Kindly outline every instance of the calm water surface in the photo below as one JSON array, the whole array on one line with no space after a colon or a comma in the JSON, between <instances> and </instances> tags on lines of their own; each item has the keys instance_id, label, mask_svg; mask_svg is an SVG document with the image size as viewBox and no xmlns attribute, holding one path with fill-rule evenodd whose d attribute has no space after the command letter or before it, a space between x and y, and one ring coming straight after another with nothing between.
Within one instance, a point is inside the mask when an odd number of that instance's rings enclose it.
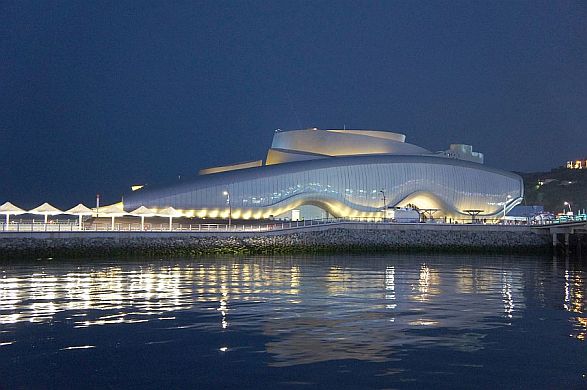
<instances>
[{"instance_id":1,"label":"calm water surface","mask_svg":"<svg viewBox=\"0 0 587 390\"><path fill-rule=\"evenodd\" d=\"M30 261L0 265L0 388L260 388L521 388L587 388L587 285L586 261L531 257L497 256L386 256L227 258L199 260L140 260Z\"/></svg>"}]
</instances>

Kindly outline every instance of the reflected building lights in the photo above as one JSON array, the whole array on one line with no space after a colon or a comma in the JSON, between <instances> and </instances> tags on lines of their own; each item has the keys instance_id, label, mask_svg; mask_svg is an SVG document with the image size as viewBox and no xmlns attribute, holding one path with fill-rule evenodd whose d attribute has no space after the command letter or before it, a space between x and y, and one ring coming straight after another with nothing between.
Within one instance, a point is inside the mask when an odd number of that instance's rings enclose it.
<instances>
[{"instance_id":1,"label":"reflected building lights","mask_svg":"<svg viewBox=\"0 0 587 390\"><path fill-rule=\"evenodd\" d=\"M506 270L502 274L502 293L504 309L504 313L507 318L511 319L513 316L512 314L514 310L514 302L512 294L512 288L511 277Z\"/></svg>"},{"instance_id":2,"label":"reflected building lights","mask_svg":"<svg viewBox=\"0 0 587 390\"><path fill-rule=\"evenodd\" d=\"M0 323L13 323L19 321L42 322L49 321L56 313L66 311L106 310L111 311L125 311L125 308L134 306L143 315L147 313L161 313L189 307L181 298L184 293L180 287L181 273L180 268L159 270L162 272L151 270L132 271L125 274L120 268L109 268L98 272L90 271L86 273L68 273L58 277L42 273L37 273L27 277L4 279L0 287ZM141 321L136 318L126 319L124 314L100 317L95 321L87 320L79 321L78 325L83 326L102 324ZM70 317L77 318L86 314L76 313Z\"/></svg>"},{"instance_id":3,"label":"reflected building lights","mask_svg":"<svg viewBox=\"0 0 587 390\"><path fill-rule=\"evenodd\" d=\"M569 312L577 314L584 314L585 306L585 289L586 289L584 273L579 271L573 271L566 268L564 275L565 284L564 289L564 308ZM585 341L587 337L587 317L583 316L574 316L569 318L573 331L574 332L570 335L580 341Z\"/></svg>"},{"instance_id":4,"label":"reflected building lights","mask_svg":"<svg viewBox=\"0 0 587 390\"><path fill-rule=\"evenodd\" d=\"M433 271L427 264L422 264L419 269L417 285L413 288L419 293L413 294L411 298L414 300L422 302L428 302L432 295L437 295L439 292L438 288L435 287L440 284L440 279L437 272Z\"/></svg>"},{"instance_id":5,"label":"reflected building lights","mask_svg":"<svg viewBox=\"0 0 587 390\"><path fill-rule=\"evenodd\" d=\"M248 260L204 261L192 264L107 266L60 274L60 270L48 268L31 275L14 275L4 271L0 280L0 325L29 321L34 322L69 321L76 327L104 326L181 319L181 311L212 310L216 319L211 323L204 322L197 325L218 331L238 326L240 330L252 325L251 318L265 315L261 330L273 340L267 344L267 350L275 359L275 365L287 365L341 359L383 361L404 345L426 342L417 328L441 328L449 330L441 336L434 336L438 345L466 351L482 349L483 337L472 337L470 332L482 334L483 330L502 325L484 321L500 314L504 317L502 323L510 323L524 311L524 273L519 269L509 266L481 270L474 266L455 268L452 274L445 273L433 263L385 264L376 269L330 263L317 269L294 261L263 259ZM584 273L568 270L562 275L558 274L558 306L562 297L561 290L564 284L564 308L574 314L570 319L573 328L572 336L583 342L587 333L587 320L584 315L585 301ZM432 310L447 299L452 302L441 311ZM539 277L530 282L543 283Z\"/></svg>"},{"instance_id":6,"label":"reflected building lights","mask_svg":"<svg viewBox=\"0 0 587 390\"><path fill-rule=\"evenodd\" d=\"M462 267L457 270L457 292L464 294L470 294L474 293L474 287L473 268L466 268Z\"/></svg>"},{"instance_id":7,"label":"reflected building lights","mask_svg":"<svg viewBox=\"0 0 587 390\"><path fill-rule=\"evenodd\" d=\"M220 300L220 307L217 309L220 311L221 315L221 325L222 329L226 329L228 326L227 316L228 308L228 293L227 289L225 285L221 285L221 291L222 297Z\"/></svg>"},{"instance_id":8,"label":"reflected building lights","mask_svg":"<svg viewBox=\"0 0 587 390\"><path fill-rule=\"evenodd\" d=\"M290 270L290 294L293 295L297 295L299 294L300 282L300 271L299 266L292 266Z\"/></svg>"},{"instance_id":9,"label":"reflected building lights","mask_svg":"<svg viewBox=\"0 0 587 390\"><path fill-rule=\"evenodd\" d=\"M266 294L279 294L298 295L301 282L301 272L299 266L293 265L286 269L273 270L258 264L247 264L235 263L230 265L202 264L196 267L138 267L125 272L119 267L108 267L101 269L66 273L60 276L49 273L36 273L29 276L10 277L4 272L0 286L0 324L8 324L22 321L39 322L50 321L58 312L74 312L67 317L76 321L79 327L117 323L136 322L143 316L160 315L168 311L189 310L195 302L217 301L223 318L221 322L224 329L230 325L227 319L229 297L240 300L259 300L254 297ZM88 313L74 313L97 309L109 313L105 316L99 315L95 318L82 318ZM129 314L131 306L134 313Z\"/></svg>"},{"instance_id":10,"label":"reflected building lights","mask_svg":"<svg viewBox=\"0 0 587 390\"><path fill-rule=\"evenodd\" d=\"M570 288L569 275L569 271L565 270L564 278L565 280L565 285L564 292L565 290L564 306L565 310L570 311L571 311L571 297Z\"/></svg>"},{"instance_id":11,"label":"reflected building lights","mask_svg":"<svg viewBox=\"0 0 587 390\"><path fill-rule=\"evenodd\" d=\"M428 292L430 280L430 270L425 264L421 266L419 276L419 286L418 291L419 289L420 294L427 294ZM422 300L425 300L425 297L422 297Z\"/></svg>"},{"instance_id":12,"label":"reflected building lights","mask_svg":"<svg viewBox=\"0 0 587 390\"><path fill-rule=\"evenodd\" d=\"M386 306L387 309L396 309L397 305L395 302L396 301L395 288L395 267L391 266L387 266L385 272L385 299L392 302L387 303ZM393 322L393 317L392 320Z\"/></svg>"}]
</instances>

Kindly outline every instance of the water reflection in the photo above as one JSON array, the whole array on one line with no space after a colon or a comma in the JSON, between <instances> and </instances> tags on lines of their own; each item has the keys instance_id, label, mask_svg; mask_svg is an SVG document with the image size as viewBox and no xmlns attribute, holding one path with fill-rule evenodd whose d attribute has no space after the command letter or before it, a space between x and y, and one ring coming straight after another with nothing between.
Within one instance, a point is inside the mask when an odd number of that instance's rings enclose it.
<instances>
[{"instance_id":1,"label":"water reflection","mask_svg":"<svg viewBox=\"0 0 587 390\"><path fill-rule=\"evenodd\" d=\"M0 322L8 331L0 335L0 348L12 344L9 334L20 323L49 323L63 321L75 328L151 322L174 322L174 328L196 328L213 332L258 331L268 338L264 348L271 356L270 366L284 366L347 359L375 362L389 361L407 349L424 348L432 345L457 351L476 351L486 347L484 340L489 330L507 326L524 316L528 303L545 308L562 308L571 313L569 328L571 336L584 342L587 332L587 319L585 315L585 270L581 265L531 258L510 258L506 261L489 257L471 258L461 257L445 258L407 256L392 258L283 258L227 259L147 263L134 262L75 264L29 264L3 266L0 276ZM178 315L191 312L201 313L201 321L194 323L180 323ZM230 353L231 348L219 344L218 351ZM66 348L94 348L93 344Z\"/></svg>"},{"instance_id":2,"label":"water reflection","mask_svg":"<svg viewBox=\"0 0 587 390\"><path fill-rule=\"evenodd\" d=\"M585 299L586 294L585 279L586 275L584 271L570 268L568 259L565 263L564 280L565 291L564 306L565 310L580 315L571 317L570 320L573 328L570 336L582 341L585 341L587 334L587 318L585 315Z\"/></svg>"}]
</instances>

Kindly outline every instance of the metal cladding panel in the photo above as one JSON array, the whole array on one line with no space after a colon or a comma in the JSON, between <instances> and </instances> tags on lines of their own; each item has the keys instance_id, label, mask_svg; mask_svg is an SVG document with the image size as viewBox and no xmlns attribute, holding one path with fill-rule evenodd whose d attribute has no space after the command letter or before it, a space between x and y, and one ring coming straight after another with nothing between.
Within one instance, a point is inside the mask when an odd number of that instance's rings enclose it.
<instances>
[{"instance_id":1,"label":"metal cladding panel","mask_svg":"<svg viewBox=\"0 0 587 390\"><path fill-rule=\"evenodd\" d=\"M388 154L415 155L430 154L430 151L415 145L403 142L404 136L393 133L370 131L342 131L316 130L309 129L275 133L272 144L272 149L306 152L329 156L340 156ZM382 136L372 136L377 133Z\"/></svg>"},{"instance_id":2,"label":"metal cladding panel","mask_svg":"<svg viewBox=\"0 0 587 390\"><path fill-rule=\"evenodd\" d=\"M208 175L166 187L152 188L146 187L125 196L125 210L133 210L142 205L152 208L162 208L170 206L180 210L215 210L220 213L227 208L226 190L230 193L230 205L232 209L266 212L289 210L302 204L312 204L322 207L337 216L346 216L356 212L379 212L383 206L382 190L385 194L387 207L412 203L421 208L440 208L445 215L457 215L468 209L483 209L483 215L492 215L503 209L504 201L508 196L516 200L523 196L523 183L520 177L512 173L489 168L479 164L439 157L378 155L332 158L283 164Z\"/></svg>"}]
</instances>

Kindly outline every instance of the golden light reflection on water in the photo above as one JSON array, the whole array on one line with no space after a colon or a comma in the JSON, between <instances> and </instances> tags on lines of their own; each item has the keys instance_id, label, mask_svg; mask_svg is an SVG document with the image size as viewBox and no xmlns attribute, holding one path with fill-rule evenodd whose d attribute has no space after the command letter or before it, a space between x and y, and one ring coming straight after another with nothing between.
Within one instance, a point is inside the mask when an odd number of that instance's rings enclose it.
<instances>
[{"instance_id":1,"label":"golden light reflection on water","mask_svg":"<svg viewBox=\"0 0 587 390\"><path fill-rule=\"evenodd\" d=\"M117 266L109 266L102 269L61 273L51 270L9 277L9 272L3 271L0 281L0 324L11 324L19 322L50 322L55 314L62 312L79 312L71 315L77 327L112 324L144 322L169 312L188 310L200 302L218 302L218 310L221 316L221 328L228 328L229 302L233 299L246 301L256 300L261 294L298 295L300 283L300 268L292 265L288 270L270 270L260 264L213 264L207 263L156 267L137 265L130 269L123 269ZM93 320L85 319L89 310L109 312Z\"/></svg>"},{"instance_id":2,"label":"golden light reflection on water","mask_svg":"<svg viewBox=\"0 0 587 390\"><path fill-rule=\"evenodd\" d=\"M418 282L417 286L414 285L413 289L418 291L413 295L413 299L418 301L425 302L429 300L433 295L437 295L439 292L438 286L440 283L440 278L438 274L435 270L431 270L429 266L425 264L420 265L419 273Z\"/></svg>"},{"instance_id":3,"label":"golden light reflection on water","mask_svg":"<svg viewBox=\"0 0 587 390\"><path fill-rule=\"evenodd\" d=\"M563 306L567 311L578 314L585 314L585 301L586 291L585 276L584 272L579 272L567 269L564 272L564 304ZM574 331L569 335L581 341L585 341L587 337L587 317L581 316L576 316L569 319Z\"/></svg>"},{"instance_id":4,"label":"golden light reflection on water","mask_svg":"<svg viewBox=\"0 0 587 390\"><path fill-rule=\"evenodd\" d=\"M512 264L489 267L468 264L447 266L414 258L404 262L379 261L373 264L342 262L332 258L310 261L291 259L245 259L188 261L175 263L159 262L148 264L135 263L51 266L20 269L5 267L0 275L0 324L69 322L76 328L165 321L172 329L204 328L219 332L257 328L270 339L265 346L274 366L315 363L335 359L353 359L377 362L386 361L404 347L430 344L462 351L483 349L486 330L510 324L525 314L527 289L531 288L539 294L541 303L555 301L571 313L572 337L584 342L587 332L587 319L584 315L585 303L585 273L581 270L551 270L559 284L547 290L544 285L547 278L543 273L533 279L525 278L524 271ZM183 312L205 313L207 321L199 323L180 323ZM232 346L218 345L218 351L230 353ZM9 339L0 339L0 346L11 344ZM433 335L425 332L434 329L444 330Z\"/></svg>"}]
</instances>

